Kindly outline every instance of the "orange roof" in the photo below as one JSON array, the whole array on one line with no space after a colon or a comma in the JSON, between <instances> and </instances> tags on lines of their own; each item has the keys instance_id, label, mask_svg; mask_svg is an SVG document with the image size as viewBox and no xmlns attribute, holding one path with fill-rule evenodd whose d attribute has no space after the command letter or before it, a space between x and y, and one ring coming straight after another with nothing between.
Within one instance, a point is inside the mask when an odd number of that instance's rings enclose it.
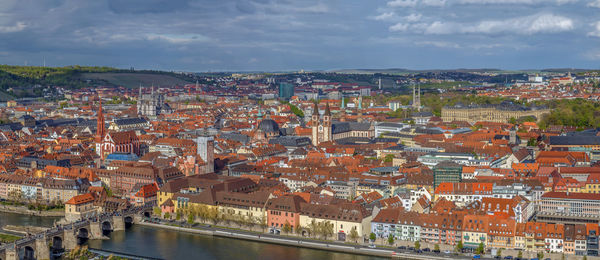
<instances>
[{"instance_id":1,"label":"orange roof","mask_svg":"<svg viewBox=\"0 0 600 260\"><path fill-rule=\"evenodd\" d=\"M88 203L90 203L94 201L94 198L91 193L85 193L87 194L78 195L73 197L68 201L64 204L74 205L78 205Z\"/></svg>"}]
</instances>

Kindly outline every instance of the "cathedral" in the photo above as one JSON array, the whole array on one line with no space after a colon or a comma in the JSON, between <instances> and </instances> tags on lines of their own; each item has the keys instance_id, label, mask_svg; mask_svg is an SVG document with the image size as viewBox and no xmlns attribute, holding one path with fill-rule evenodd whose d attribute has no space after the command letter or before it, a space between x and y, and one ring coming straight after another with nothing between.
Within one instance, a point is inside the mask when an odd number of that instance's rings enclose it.
<instances>
[{"instance_id":1,"label":"cathedral","mask_svg":"<svg viewBox=\"0 0 600 260\"><path fill-rule=\"evenodd\" d=\"M322 120L320 120L320 116L319 112L318 105L315 103L311 120L312 134L312 142L315 147L322 142L332 141L333 139L332 125L332 121L329 103L327 103L325 111Z\"/></svg>"},{"instance_id":2,"label":"cathedral","mask_svg":"<svg viewBox=\"0 0 600 260\"><path fill-rule=\"evenodd\" d=\"M164 99L164 95L154 92L154 87L152 87L151 94L142 94L142 87L140 87L139 92L137 103L137 112L139 116L145 116L151 119L156 119L158 115L163 114L169 114L173 112L172 108L166 103Z\"/></svg>"}]
</instances>

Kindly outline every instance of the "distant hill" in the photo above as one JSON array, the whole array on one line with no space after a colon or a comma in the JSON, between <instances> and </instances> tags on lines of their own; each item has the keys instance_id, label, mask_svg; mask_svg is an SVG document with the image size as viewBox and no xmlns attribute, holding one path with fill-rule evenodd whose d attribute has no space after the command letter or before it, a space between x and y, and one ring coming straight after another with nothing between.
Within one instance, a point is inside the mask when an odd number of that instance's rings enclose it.
<instances>
[{"instance_id":1,"label":"distant hill","mask_svg":"<svg viewBox=\"0 0 600 260\"><path fill-rule=\"evenodd\" d=\"M4 101L15 98L36 97L42 97L53 91L51 87L58 86L70 89L76 89L85 87L102 86L122 86L131 88L139 86L141 84L145 86L169 86L189 84L194 81L194 76L186 74L158 71L146 71L126 70L108 67L94 67L78 66L56 67L20 66L4 65L0 65L0 101Z\"/></svg>"},{"instance_id":2,"label":"distant hill","mask_svg":"<svg viewBox=\"0 0 600 260\"><path fill-rule=\"evenodd\" d=\"M104 82L109 85L122 86L130 88L134 88L140 86L140 84L144 86L173 86L178 85L180 86L192 83L191 78L181 77L181 75L170 75L170 73L151 73L137 72L133 73L127 72L114 73L110 72L108 73L83 73L80 75L80 79L85 80L89 80L97 83Z\"/></svg>"}]
</instances>

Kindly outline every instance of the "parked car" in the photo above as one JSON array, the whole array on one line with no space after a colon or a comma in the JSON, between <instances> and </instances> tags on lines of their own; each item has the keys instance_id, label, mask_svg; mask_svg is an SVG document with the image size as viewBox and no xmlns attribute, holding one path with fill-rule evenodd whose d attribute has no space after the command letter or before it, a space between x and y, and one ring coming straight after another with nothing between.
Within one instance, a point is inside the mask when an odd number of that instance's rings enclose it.
<instances>
[{"instance_id":1,"label":"parked car","mask_svg":"<svg viewBox=\"0 0 600 260\"><path fill-rule=\"evenodd\" d=\"M408 247L407 249L411 251L414 251L416 249L413 247Z\"/></svg>"},{"instance_id":2,"label":"parked car","mask_svg":"<svg viewBox=\"0 0 600 260\"><path fill-rule=\"evenodd\" d=\"M372 248L376 248L376 245L375 244L371 244L367 247Z\"/></svg>"},{"instance_id":3,"label":"parked car","mask_svg":"<svg viewBox=\"0 0 600 260\"><path fill-rule=\"evenodd\" d=\"M440 249L436 250L435 249L431 251L437 254L438 254L442 251L438 250Z\"/></svg>"},{"instance_id":4,"label":"parked car","mask_svg":"<svg viewBox=\"0 0 600 260\"><path fill-rule=\"evenodd\" d=\"M512 260L514 258L511 256L505 256L504 259L508 260Z\"/></svg>"},{"instance_id":5,"label":"parked car","mask_svg":"<svg viewBox=\"0 0 600 260\"><path fill-rule=\"evenodd\" d=\"M479 255L474 255L472 259L481 259L481 256Z\"/></svg>"},{"instance_id":6,"label":"parked car","mask_svg":"<svg viewBox=\"0 0 600 260\"><path fill-rule=\"evenodd\" d=\"M398 249L402 250L406 250L408 248L405 246L399 246Z\"/></svg>"},{"instance_id":7,"label":"parked car","mask_svg":"<svg viewBox=\"0 0 600 260\"><path fill-rule=\"evenodd\" d=\"M432 251L428 248L425 248L421 250L424 252L428 252Z\"/></svg>"},{"instance_id":8,"label":"parked car","mask_svg":"<svg viewBox=\"0 0 600 260\"><path fill-rule=\"evenodd\" d=\"M449 254L453 253L449 250L444 251L445 254Z\"/></svg>"},{"instance_id":9,"label":"parked car","mask_svg":"<svg viewBox=\"0 0 600 260\"><path fill-rule=\"evenodd\" d=\"M419 249L418 249L414 252L421 254L419 253L423 253L423 250Z\"/></svg>"}]
</instances>

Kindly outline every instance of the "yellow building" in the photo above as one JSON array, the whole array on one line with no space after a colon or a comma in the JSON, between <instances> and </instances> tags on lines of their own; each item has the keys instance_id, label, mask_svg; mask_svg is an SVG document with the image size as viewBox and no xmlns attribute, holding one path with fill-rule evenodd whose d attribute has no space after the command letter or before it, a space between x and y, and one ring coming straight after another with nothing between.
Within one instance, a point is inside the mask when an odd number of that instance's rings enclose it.
<instances>
[{"instance_id":1,"label":"yellow building","mask_svg":"<svg viewBox=\"0 0 600 260\"><path fill-rule=\"evenodd\" d=\"M458 105L451 107L443 107L441 112L442 114L442 120L446 122L457 121L462 121L473 122L483 121L504 123L508 123L511 118L518 119L524 117L533 116L539 121L544 114L550 113L550 109L546 108L528 107L519 105L506 101L497 105L484 105L480 106L472 105L468 106Z\"/></svg>"},{"instance_id":2,"label":"yellow building","mask_svg":"<svg viewBox=\"0 0 600 260\"><path fill-rule=\"evenodd\" d=\"M333 205L302 204L300 218L299 222L302 228L306 231L310 230L310 227L313 220L317 223L328 222L333 224L333 236L338 240L342 239L343 240L350 240L349 236L354 228L356 231L359 238L365 237L369 235L371 231L371 223L372 217L361 204L344 203L346 204Z\"/></svg>"}]
</instances>

